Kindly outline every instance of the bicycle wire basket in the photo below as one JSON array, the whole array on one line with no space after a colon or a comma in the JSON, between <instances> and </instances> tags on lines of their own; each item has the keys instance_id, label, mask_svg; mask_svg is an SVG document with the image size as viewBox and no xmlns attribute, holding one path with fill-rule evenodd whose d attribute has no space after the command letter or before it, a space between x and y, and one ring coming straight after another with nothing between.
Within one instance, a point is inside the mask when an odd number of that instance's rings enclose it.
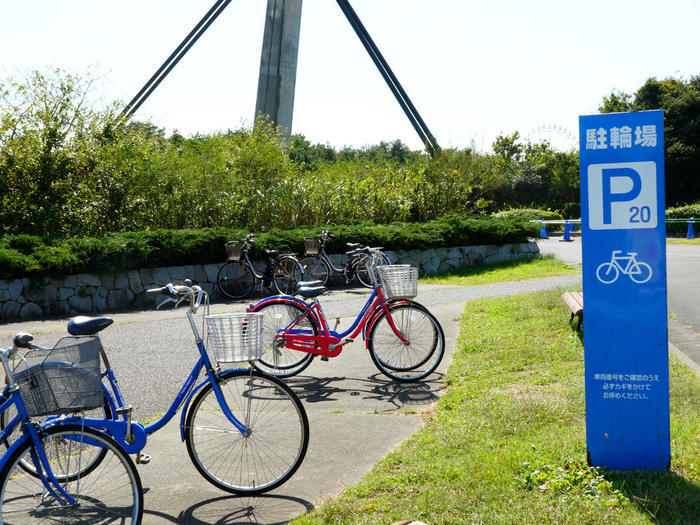
<instances>
[{"instance_id":1,"label":"bicycle wire basket","mask_svg":"<svg viewBox=\"0 0 700 525\"><path fill-rule=\"evenodd\" d=\"M317 237L305 237L304 241L305 251L305 255L319 255L321 248L321 240Z\"/></svg>"},{"instance_id":2,"label":"bicycle wire basket","mask_svg":"<svg viewBox=\"0 0 700 525\"><path fill-rule=\"evenodd\" d=\"M104 403L102 387L99 349L100 343L97 337L63 337L51 350L33 349L26 353L14 369L13 376L18 386L29 416L42 416L68 414L101 407Z\"/></svg>"},{"instance_id":3,"label":"bicycle wire basket","mask_svg":"<svg viewBox=\"0 0 700 525\"><path fill-rule=\"evenodd\" d=\"M225 245L227 260L231 262L240 262L241 258L243 243L240 241L228 241Z\"/></svg>"},{"instance_id":4,"label":"bicycle wire basket","mask_svg":"<svg viewBox=\"0 0 700 525\"><path fill-rule=\"evenodd\" d=\"M208 341L208 347L218 362L237 362L258 360L261 356L263 348L263 313L228 313L224 314L206 315L205 320L207 325Z\"/></svg>"},{"instance_id":5,"label":"bicycle wire basket","mask_svg":"<svg viewBox=\"0 0 700 525\"><path fill-rule=\"evenodd\" d=\"M379 275L379 279L383 287L384 294L387 299L411 299L417 296L417 288L418 268L407 265L384 265L375 268Z\"/></svg>"}]
</instances>

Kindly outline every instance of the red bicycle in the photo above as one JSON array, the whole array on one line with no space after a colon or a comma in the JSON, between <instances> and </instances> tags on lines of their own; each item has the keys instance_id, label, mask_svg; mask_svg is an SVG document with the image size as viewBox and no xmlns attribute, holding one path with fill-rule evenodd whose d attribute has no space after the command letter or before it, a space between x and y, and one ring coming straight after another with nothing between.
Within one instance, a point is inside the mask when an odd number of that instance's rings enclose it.
<instances>
[{"instance_id":1,"label":"red bicycle","mask_svg":"<svg viewBox=\"0 0 700 525\"><path fill-rule=\"evenodd\" d=\"M445 344L444 333L438 320L421 304L412 300L417 294L417 269L406 265L370 266L368 266L372 280L372 292L351 326L343 331L337 331L339 319L332 331L318 299L327 289L319 281L300 283L298 294L307 300L289 296L277 296L264 299L247 310L264 314L263 325L265 347L261 358L253 364L260 370L279 377L293 376L304 370L318 354L323 360L340 355L345 346L361 335L375 365L383 374L397 381L416 381L424 378L435 370L443 357ZM374 257L370 247L356 250Z\"/></svg>"}]
</instances>

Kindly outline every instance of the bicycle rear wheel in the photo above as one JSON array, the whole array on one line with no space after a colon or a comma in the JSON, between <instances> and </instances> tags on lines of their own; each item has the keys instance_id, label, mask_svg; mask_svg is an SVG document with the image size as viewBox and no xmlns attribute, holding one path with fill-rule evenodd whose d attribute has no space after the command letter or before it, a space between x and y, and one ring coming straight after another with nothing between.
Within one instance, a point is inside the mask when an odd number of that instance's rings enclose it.
<instances>
[{"instance_id":1,"label":"bicycle rear wheel","mask_svg":"<svg viewBox=\"0 0 700 525\"><path fill-rule=\"evenodd\" d=\"M359 281L362 285L368 288L372 288L372 282L370 273L368 269L371 259L368 255L359 260L356 269L356 274ZM374 271L375 277L378 277L376 268L379 266L388 265L390 264L388 257L383 253L377 250L373 252L375 256L373 269Z\"/></svg>"},{"instance_id":2,"label":"bicycle rear wheel","mask_svg":"<svg viewBox=\"0 0 700 525\"><path fill-rule=\"evenodd\" d=\"M304 314L304 309L294 301L281 299L268 301L252 311L263 314L263 350L261 358L253 363L254 367L262 372L279 377L289 377L299 373L309 366L315 355L288 348L281 343L275 343L275 336L289 327ZM318 328L315 321L307 315L294 329L305 330L314 335L318 335Z\"/></svg>"},{"instance_id":3,"label":"bicycle rear wheel","mask_svg":"<svg viewBox=\"0 0 700 525\"><path fill-rule=\"evenodd\" d=\"M143 511L143 493L140 478L130 458L112 438L95 430L75 424L61 424L41 430L43 448L53 450L49 455L51 469L63 488L77 500L78 506L62 505L48 493L39 478L24 471L22 462L33 463L34 445L31 439L24 442L11 456L0 473L1 522L5 524L18 523L47 524L61 523L72 524L119 523L140 524ZM82 461L95 465L89 474L83 474ZM93 457L104 454L102 461L94 462Z\"/></svg>"},{"instance_id":4,"label":"bicycle rear wheel","mask_svg":"<svg viewBox=\"0 0 700 525\"><path fill-rule=\"evenodd\" d=\"M195 467L209 482L227 492L250 495L259 494L276 488L290 478L302 463L308 446L309 429L307 416L300 400L289 387L276 378L250 370L238 370L224 373L216 379L228 406L235 417L250 430L245 434L236 429L223 413L211 384L204 386L192 402L186 418L185 439L188 452Z\"/></svg>"},{"instance_id":5,"label":"bicycle rear wheel","mask_svg":"<svg viewBox=\"0 0 700 525\"><path fill-rule=\"evenodd\" d=\"M255 284L255 278L251 270L247 266L240 262L228 262L221 267L217 276L217 284L221 292L227 297L233 299L240 299L249 295L253 289Z\"/></svg>"},{"instance_id":6,"label":"bicycle rear wheel","mask_svg":"<svg viewBox=\"0 0 700 525\"><path fill-rule=\"evenodd\" d=\"M424 306L411 301L388 306L393 323L407 341L403 342L396 334L390 325L386 313L382 312L372 326L368 339L368 345L373 362L382 373L397 381L415 381L425 378L435 370L443 358L445 342L443 330L435 317Z\"/></svg>"},{"instance_id":7,"label":"bicycle rear wheel","mask_svg":"<svg viewBox=\"0 0 700 525\"><path fill-rule=\"evenodd\" d=\"M278 293L284 295L296 295L298 288L298 284L302 279L302 268L299 263L295 258L288 256L282 256L277 261L273 270L273 280L274 286Z\"/></svg>"},{"instance_id":8,"label":"bicycle rear wheel","mask_svg":"<svg viewBox=\"0 0 700 525\"><path fill-rule=\"evenodd\" d=\"M304 280L308 281L315 280L321 281L325 287L330 276L330 268L327 262L318 256L308 256L300 260L300 263L304 271Z\"/></svg>"}]
</instances>

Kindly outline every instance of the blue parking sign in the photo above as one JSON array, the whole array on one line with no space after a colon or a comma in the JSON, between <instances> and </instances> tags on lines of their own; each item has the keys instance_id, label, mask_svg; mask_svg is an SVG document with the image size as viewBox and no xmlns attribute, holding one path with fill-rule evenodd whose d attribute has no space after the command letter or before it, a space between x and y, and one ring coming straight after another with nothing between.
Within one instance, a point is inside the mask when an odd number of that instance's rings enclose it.
<instances>
[{"instance_id":1,"label":"blue parking sign","mask_svg":"<svg viewBox=\"0 0 700 525\"><path fill-rule=\"evenodd\" d=\"M589 461L592 465L624 470L666 470L670 462L669 395L667 324L663 124L663 111L647 111L580 116L580 166L581 188L583 284L585 303L585 370L587 445Z\"/></svg>"}]
</instances>

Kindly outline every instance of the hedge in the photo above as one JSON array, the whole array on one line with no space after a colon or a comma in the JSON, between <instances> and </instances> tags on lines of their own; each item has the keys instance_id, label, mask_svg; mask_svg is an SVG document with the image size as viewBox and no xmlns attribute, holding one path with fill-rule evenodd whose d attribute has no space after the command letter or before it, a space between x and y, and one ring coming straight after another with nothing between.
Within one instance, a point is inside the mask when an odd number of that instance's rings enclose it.
<instances>
[{"instance_id":1,"label":"hedge","mask_svg":"<svg viewBox=\"0 0 700 525\"><path fill-rule=\"evenodd\" d=\"M59 240L27 235L7 236L0 238L0 277L5 279L27 277L60 276L78 273L102 273L163 266L216 263L225 261L225 241L243 238L248 232L227 228L189 230L159 230L111 234L101 238L75 238ZM335 237L326 249L331 253L343 252L346 242L355 242L373 246L381 246L388 250L403 250L470 245L520 243L537 236L539 225L518 219L508 218L465 218L458 216L449 216L439 220L422 223L406 223L400 222L384 225L365 223L327 227ZM286 230L274 229L260 233L251 254L260 258L264 249L276 248L283 252L302 253L304 237L318 235L323 227Z\"/></svg>"},{"instance_id":2,"label":"hedge","mask_svg":"<svg viewBox=\"0 0 700 525\"><path fill-rule=\"evenodd\" d=\"M666 209L666 219L688 219L693 218L696 225L700 219L700 203L698 203L679 207L671 208ZM667 233L676 236L686 236L688 227L688 223L667 223ZM695 226L695 231L697 231L697 226Z\"/></svg>"}]
</instances>

